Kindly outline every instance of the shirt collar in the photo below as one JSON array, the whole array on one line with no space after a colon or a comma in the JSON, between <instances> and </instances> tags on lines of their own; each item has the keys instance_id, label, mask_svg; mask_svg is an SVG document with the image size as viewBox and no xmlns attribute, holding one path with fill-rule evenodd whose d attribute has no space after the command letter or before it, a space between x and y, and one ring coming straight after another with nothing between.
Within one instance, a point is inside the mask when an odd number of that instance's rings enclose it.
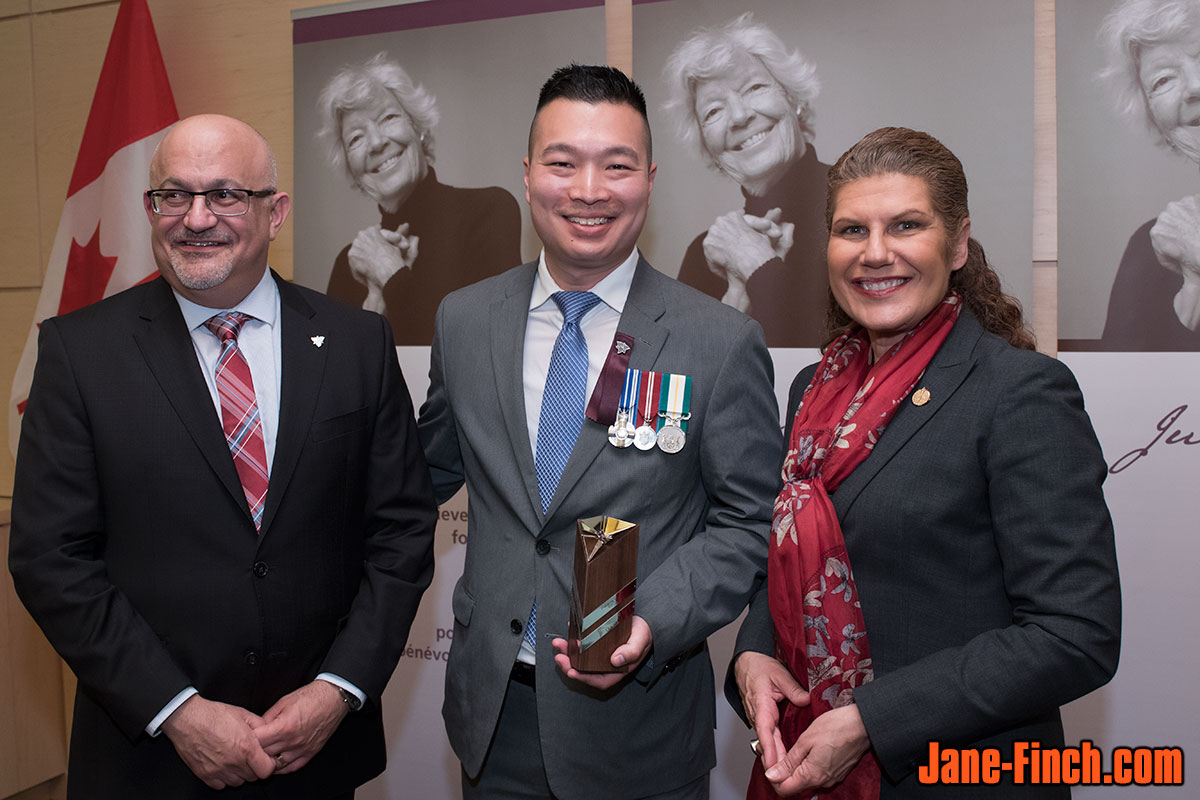
<instances>
[{"instance_id":1,"label":"shirt collar","mask_svg":"<svg viewBox=\"0 0 1200 800\"><path fill-rule=\"evenodd\" d=\"M214 315L226 311L241 311L273 328L276 320L278 304L276 300L278 296L278 288L272 277L269 269L264 269L264 274L254 289L233 308L225 309L217 309L197 304L187 299L172 289L175 298L179 305L189 331L194 330L201 326Z\"/></svg>"},{"instance_id":2,"label":"shirt collar","mask_svg":"<svg viewBox=\"0 0 1200 800\"><path fill-rule=\"evenodd\" d=\"M623 310L640 256L639 250L635 247L624 262L595 285L590 291L600 297L601 301L619 314L623 313ZM529 306L530 311L545 304L555 292L562 290L553 279L548 270L544 248L540 255L537 271Z\"/></svg>"}]
</instances>

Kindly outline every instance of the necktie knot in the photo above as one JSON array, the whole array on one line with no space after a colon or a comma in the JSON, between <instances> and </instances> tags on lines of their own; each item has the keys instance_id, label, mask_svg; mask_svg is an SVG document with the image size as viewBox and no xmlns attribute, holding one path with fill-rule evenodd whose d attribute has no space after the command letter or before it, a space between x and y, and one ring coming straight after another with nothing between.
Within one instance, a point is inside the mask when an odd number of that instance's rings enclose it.
<instances>
[{"instance_id":1,"label":"necktie knot","mask_svg":"<svg viewBox=\"0 0 1200 800\"><path fill-rule=\"evenodd\" d=\"M236 341L242 327L251 317L247 314L240 312L232 311L215 315L205 321L204 325L225 344L230 340Z\"/></svg>"},{"instance_id":2,"label":"necktie knot","mask_svg":"<svg viewBox=\"0 0 1200 800\"><path fill-rule=\"evenodd\" d=\"M564 325L571 324L577 324L583 315L600 301L600 297L589 291L558 291L551 296L564 316Z\"/></svg>"}]
</instances>

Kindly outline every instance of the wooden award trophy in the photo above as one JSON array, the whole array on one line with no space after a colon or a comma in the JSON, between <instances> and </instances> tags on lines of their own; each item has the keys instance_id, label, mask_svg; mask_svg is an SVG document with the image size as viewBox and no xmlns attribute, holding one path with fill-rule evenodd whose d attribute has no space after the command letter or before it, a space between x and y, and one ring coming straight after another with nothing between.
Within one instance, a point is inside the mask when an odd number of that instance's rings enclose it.
<instances>
[{"instance_id":1,"label":"wooden award trophy","mask_svg":"<svg viewBox=\"0 0 1200 800\"><path fill-rule=\"evenodd\" d=\"M610 672L614 670L610 660L614 650L627 641L631 633L637 575L638 525L606 516L578 519L574 561L574 580L570 618L568 625L568 653L572 667L581 672Z\"/></svg>"}]
</instances>

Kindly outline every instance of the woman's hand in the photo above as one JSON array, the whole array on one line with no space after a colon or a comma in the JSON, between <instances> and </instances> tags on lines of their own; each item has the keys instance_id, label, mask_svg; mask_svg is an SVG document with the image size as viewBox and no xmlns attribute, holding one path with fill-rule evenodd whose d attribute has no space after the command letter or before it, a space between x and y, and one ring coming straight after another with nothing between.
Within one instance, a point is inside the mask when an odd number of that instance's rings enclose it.
<instances>
[{"instance_id":1,"label":"woman's hand","mask_svg":"<svg viewBox=\"0 0 1200 800\"><path fill-rule=\"evenodd\" d=\"M394 231L387 230L378 225L371 226L360 231L352 243L348 256L352 274L357 281L367 287L368 293L362 308L386 314L386 306L382 292L383 288L392 277L402 269L411 268L417 257L419 236L407 234L409 223L404 223Z\"/></svg>"},{"instance_id":2,"label":"woman's hand","mask_svg":"<svg viewBox=\"0 0 1200 800\"><path fill-rule=\"evenodd\" d=\"M772 209L765 218L734 211L719 216L710 227L703 241L703 250L711 272L727 280L729 288L722 301L743 311L749 310L749 298L746 292L746 282L763 265L773 258L785 255L792 245L793 224L779 224L779 209Z\"/></svg>"},{"instance_id":3,"label":"woman's hand","mask_svg":"<svg viewBox=\"0 0 1200 800\"><path fill-rule=\"evenodd\" d=\"M784 665L776 659L761 653L746 651L739 655L733 665L735 681L739 689L747 719L754 727L759 744L759 751L764 767L771 767L785 752L779 727L779 701L786 700L794 705L802 706L808 704L809 696Z\"/></svg>"},{"instance_id":4,"label":"woman's hand","mask_svg":"<svg viewBox=\"0 0 1200 800\"><path fill-rule=\"evenodd\" d=\"M1174 298L1174 307L1177 317L1184 326L1194 331L1200 328L1200 196L1190 196L1169 203L1150 230L1151 242L1161 265L1183 276L1183 285Z\"/></svg>"},{"instance_id":5,"label":"woman's hand","mask_svg":"<svg viewBox=\"0 0 1200 800\"><path fill-rule=\"evenodd\" d=\"M842 781L870 747L870 741L857 706L852 704L831 710L816 717L788 752L772 765L763 757L766 778L771 782L779 795L787 796L822 787L829 788Z\"/></svg>"}]
</instances>

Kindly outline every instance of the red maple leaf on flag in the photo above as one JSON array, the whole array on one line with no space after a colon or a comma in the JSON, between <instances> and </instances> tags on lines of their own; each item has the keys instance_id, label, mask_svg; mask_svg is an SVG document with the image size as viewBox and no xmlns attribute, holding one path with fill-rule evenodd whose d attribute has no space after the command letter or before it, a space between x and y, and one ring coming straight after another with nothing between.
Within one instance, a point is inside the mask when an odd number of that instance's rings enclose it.
<instances>
[{"instance_id":1,"label":"red maple leaf on flag","mask_svg":"<svg viewBox=\"0 0 1200 800\"><path fill-rule=\"evenodd\" d=\"M100 249L100 227L97 225L96 231L86 245L82 247L74 239L71 243L57 314L61 315L90 304L102 299L104 292L117 261L116 257L105 257Z\"/></svg>"},{"instance_id":2,"label":"red maple leaf on flag","mask_svg":"<svg viewBox=\"0 0 1200 800\"><path fill-rule=\"evenodd\" d=\"M76 240L72 240L65 271L62 293L57 313L61 315L98 301L103 298L118 257L107 257L100 251L100 224L86 245L81 247ZM159 273L155 270L137 283L144 283L156 277Z\"/></svg>"}]
</instances>

